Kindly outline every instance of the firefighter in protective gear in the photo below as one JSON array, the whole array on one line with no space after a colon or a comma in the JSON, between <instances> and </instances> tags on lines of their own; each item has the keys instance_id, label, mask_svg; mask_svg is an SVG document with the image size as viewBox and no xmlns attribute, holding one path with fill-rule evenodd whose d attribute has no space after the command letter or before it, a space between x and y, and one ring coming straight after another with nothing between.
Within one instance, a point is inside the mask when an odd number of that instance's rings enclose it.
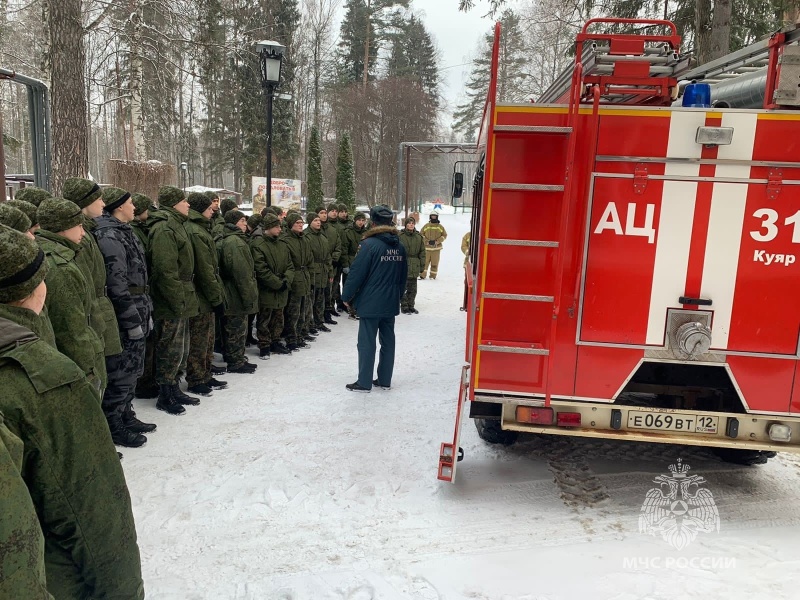
<instances>
[{"instance_id":1,"label":"firefighter in protective gear","mask_svg":"<svg viewBox=\"0 0 800 600\"><path fill-rule=\"evenodd\" d=\"M428 273L429 266L430 268L430 278L435 279L438 272L438 268L443 241L448 237L445 228L440 224L438 212L434 211L430 213L429 223L425 224L420 232L424 239L426 254L424 267L419 275L420 279L425 279Z\"/></svg>"}]
</instances>

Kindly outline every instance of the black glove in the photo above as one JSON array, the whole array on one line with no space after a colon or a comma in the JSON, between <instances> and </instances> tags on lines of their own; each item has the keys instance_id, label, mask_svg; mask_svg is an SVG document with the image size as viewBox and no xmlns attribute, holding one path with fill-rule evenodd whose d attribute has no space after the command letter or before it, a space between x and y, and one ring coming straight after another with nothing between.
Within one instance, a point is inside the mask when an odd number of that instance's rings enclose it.
<instances>
[{"instance_id":1,"label":"black glove","mask_svg":"<svg viewBox=\"0 0 800 600\"><path fill-rule=\"evenodd\" d=\"M432 240L427 243L431 246L435 246L436 244L437 243L433 240Z\"/></svg>"},{"instance_id":2,"label":"black glove","mask_svg":"<svg viewBox=\"0 0 800 600\"><path fill-rule=\"evenodd\" d=\"M216 316L221 318L224 317L224 305L225 304L221 303L213 307L213 311Z\"/></svg>"},{"instance_id":3,"label":"black glove","mask_svg":"<svg viewBox=\"0 0 800 600\"><path fill-rule=\"evenodd\" d=\"M281 287L277 290L280 292L286 290L288 287L288 285L286 281L284 280L282 283Z\"/></svg>"}]
</instances>

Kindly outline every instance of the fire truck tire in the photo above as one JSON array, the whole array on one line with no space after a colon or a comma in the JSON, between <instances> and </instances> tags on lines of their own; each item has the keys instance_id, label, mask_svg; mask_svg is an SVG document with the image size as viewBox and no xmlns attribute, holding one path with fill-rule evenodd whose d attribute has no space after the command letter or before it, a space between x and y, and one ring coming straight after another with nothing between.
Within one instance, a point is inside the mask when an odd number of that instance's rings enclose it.
<instances>
[{"instance_id":1,"label":"fire truck tire","mask_svg":"<svg viewBox=\"0 0 800 600\"><path fill-rule=\"evenodd\" d=\"M499 419L474 419L475 424L480 438L489 443L494 444L499 444L508 446L513 444L518 440L519 432L503 430Z\"/></svg>"},{"instance_id":2,"label":"fire truck tire","mask_svg":"<svg viewBox=\"0 0 800 600\"><path fill-rule=\"evenodd\" d=\"M714 448L714 452L722 461L740 465L751 466L766 464L769 458L776 456L776 452L749 450L743 450L728 448Z\"/></svg>"}]
</instances>

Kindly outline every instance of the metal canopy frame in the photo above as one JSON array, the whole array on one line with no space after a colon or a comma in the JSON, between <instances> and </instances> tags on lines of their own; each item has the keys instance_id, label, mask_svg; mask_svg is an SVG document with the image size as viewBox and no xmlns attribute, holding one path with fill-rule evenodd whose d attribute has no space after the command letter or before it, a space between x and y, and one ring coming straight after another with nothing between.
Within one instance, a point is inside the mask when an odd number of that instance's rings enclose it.
<instances>
[{"instance_id":1,"label":"metal canopy frame","mask_svg":"<svg viewBox=\"0 0 800 600\"><path fill-rule=\"evenodd\" d=\"M436 142L402 142L398 149L398 168L397 197L396 202L398 209L402 208L408 215L408 189L410 174L410 160L412 151L423 155L430 154L462 154L477 155L479 151L476 143L469 144Z\"/></svg>"},{"instance_id":2,"label":"metal canopy frame","mask_svg":"<svg viewBox=\"0 0 800 600\"><path fill-rule=\"evenodd\" d=\"M48 88L44 82L26 76L4 68L0 67L0 80L7 80L25 86L28 92L28 105L30 121L30 133L35 185L49 191L52 172L52 146L50 105ZM5 165L1 164L0 171L3 176L3 189L5 192Z\"/></svg>"}]
</instances>

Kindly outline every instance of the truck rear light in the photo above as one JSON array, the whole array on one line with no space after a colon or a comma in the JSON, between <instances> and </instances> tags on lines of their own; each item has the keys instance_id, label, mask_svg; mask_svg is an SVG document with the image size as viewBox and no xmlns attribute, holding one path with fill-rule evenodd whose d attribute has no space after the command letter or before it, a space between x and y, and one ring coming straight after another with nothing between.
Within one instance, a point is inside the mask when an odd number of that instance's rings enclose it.
<instances>
[{"instance_id":1,"label":"truck rear light","mask_svg":"<svg viewBox=\"0 0 800 600\"><path fill-rule=\"evenodd\" d=\"M787 442L791 441L791 436L792 432L790 426L778 423L770 425L768 432L769 437L772 441L781 442Z\"/></svg>"},{"instance_id":2,"label":"truck rear light","mask_svg":"<svg viewBox=\"0 0 800 600\"><path fill-rule=\"evenodd\" d=\"M557 425L563 427L579 427L581 424L581 414L576 412L558 412L557 415Z\"/></svg>"},{"instance_id":3,"label":"truck rear light","mask_svg":"<svg viewBox=\"0 0 800 600\"><path fill-rule=\"evenodd\" d=\"M516 419L518 422L522 422L541 425L552 425L554 421L554 412L552 408L548 407L540 407L518 406L516 409Z\"/></svg>"}]
</instances>

